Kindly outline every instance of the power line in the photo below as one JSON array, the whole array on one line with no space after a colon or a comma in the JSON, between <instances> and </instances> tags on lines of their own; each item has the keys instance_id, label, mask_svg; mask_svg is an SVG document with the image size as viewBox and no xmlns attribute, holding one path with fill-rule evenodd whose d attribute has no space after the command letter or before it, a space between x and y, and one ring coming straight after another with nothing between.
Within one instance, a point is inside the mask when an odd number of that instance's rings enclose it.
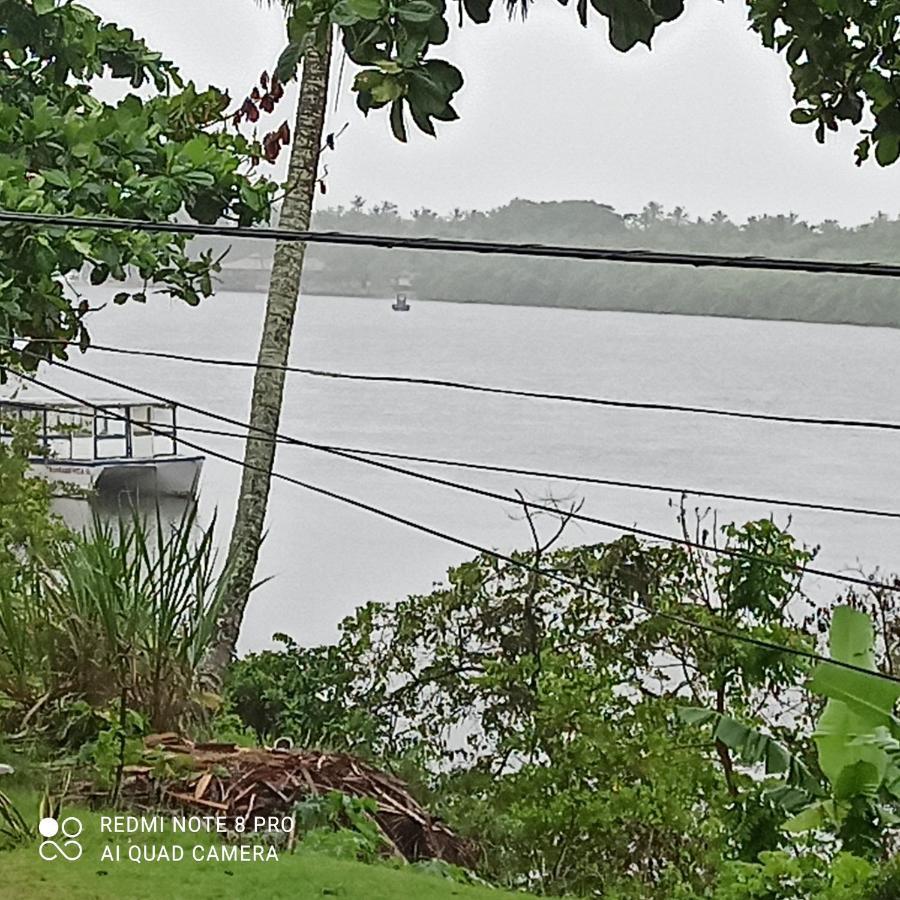
<instances>
[{"instance_id":1,"label":"power line","mask_svg":"<svg viewBox=\"0 0 900 900\"><path fill-rule=\"evenodd\" d=\"M282 439L289 443L320 451L416 479L440 485L448 488L518 505L521 501L506 495L391 465L377 460L354 455L276 432L271 432L233 418L136 387L56 360L55 364L65 369L115 387L148 397L160 402L171 404L207 417L259 433L269 439ZM771 564L771 560L747 552L707 544L621 523L573 513L569 517L593 524L663 542L672 543L707 552ZM784 567L802 573L873 589L900 591L900 586L808 566L793 564ZM527 505L534 509L557 513L556 508L528 501Z\"/></svg>"},{"instance_id":2,"label":"power line","mask_svg":"<svg viewBox=\"0 0 900 900\"><path fill-rule=\"evenodd\" d=\"M577 582L553 570L527 564L523 561L451 534L430 527L320 486L307 483L280 472L266 470L192 442L181 442L197 451L250 470L260 471L310 491L476 552L495 558L572 588L607 599L600 589ZM836 660L815 652L792 647L694 620L688 617L658 610L634 600L625 600L626 605L688 628L776 652L790 654L816 662L834 666L895 683L900 683L900 678L877 670L873 671L854 664ZM21 378L76 402L126 421L126 417L33 377L17 372ZM166 435L166 432L151 425L145 425L149 431ZM801 632L806 637L814 636Z\"/></svg>"},{"instance_id":3,"label":"power line","mask_svg":"<svg viewBox=\"0 0 900 900\"><path fill-rule=\"evenodd\" d=\"M524 468L444 458L327 444L318 446L333 451L429 465L499 474L517 475L532 478L541 478L610 487L729 500L790 508L805 509L835 513L885 518L900 519L900 511L885 510L743 494L615 479L572 473ZM246 435L234 432L226 432L180 425L178 430L244 439ZM293 441L279 437L275 443L290 445Z\"/></svg>"},{"instance_id":4,"label":"power line","mask_svg":"<svg viewBox=\"0 0 900 900\"><path fill-rule=\"evenodd\" d=\"M823 274L863 275L900 278L900 265L874 262L854 262L745 256L566 246L535 243L512 243L435 238L361 234L341 232L298 231L275 228L254 228L170 222L153 222L130 219L75 216L0 210L0 222L54 227L132 231L289 242L316 243L415 250L487 254L613 262L800 272Z\"/></svg>"},{"instance_id":5,"label":"power line","mask_svg":"<svg viewBox=\"0 0 900 900\"><path fill-rule=\"evenodd\" d=\"M619 479L605 478L583 474L536 469L387 451L341 445L314 443L310 442L310 448L341 453L473 471L519 476L669 494L675 494L783 507L880 518L900 519L899 511L727 492L683 486L666 485ZM179 433L185 432L244 440L248 437L245 433L186 425L179 422L177 429ZM91 413L81 413L68 408L36 403L29 408L71 415L91 417ZM284 446L297 446L297 439L279 437L263 439ZM0 399L0 410L5 405ZM26 401L18 404L28 406Z\"/></svg>"},{"instance_id":6,"label":"power line","mask_svg":"<svg viewBox=\"0 0 900 900\"><path fill-rule=\"evenodd\" d=\"M180 361L213 366L269 369L330 379L380 383L415 385L521 398L591 405L612 408L681 413L801 425L896 431L900 431L900 422L877 420L803 416L757 412L647 401L636 401L501 387L436 378L342 372L284 365L198 356L164 351L117 347L91 344L90 348L101 352ZM58 341L51 339L40 339L38 343L77 345L76 341Z\"/></svg>"}]
</instances>

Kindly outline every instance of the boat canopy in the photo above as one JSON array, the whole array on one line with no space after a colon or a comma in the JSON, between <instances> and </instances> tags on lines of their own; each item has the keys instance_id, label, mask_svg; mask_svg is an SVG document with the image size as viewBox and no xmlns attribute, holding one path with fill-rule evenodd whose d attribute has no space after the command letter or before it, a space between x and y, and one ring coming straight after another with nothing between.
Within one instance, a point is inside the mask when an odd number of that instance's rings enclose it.
<instances>
[{"instance_id":1,"label":"boat canopy","mask_svg":"<svg viewBox=\"0 0 900 900\"><path fill-rule=\"evenodd\" d=\"M13 422L24 420L36 422L36 434L41 450L38 459L93 461L117 459L134 460L177 455L177 407L173 404L120 399L83 404L34 399L25 401L1 399L0 404L0 441L11 439Z\"/></svg>"}]
</instances>

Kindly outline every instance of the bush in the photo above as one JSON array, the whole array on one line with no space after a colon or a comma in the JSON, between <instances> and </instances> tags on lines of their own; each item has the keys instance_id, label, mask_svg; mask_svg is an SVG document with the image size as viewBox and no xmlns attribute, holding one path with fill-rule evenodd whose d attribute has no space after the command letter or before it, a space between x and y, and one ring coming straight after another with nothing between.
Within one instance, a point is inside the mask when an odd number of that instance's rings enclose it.
<instances>
[{"instance_id":1,"label":"bush","mask_svg":"<svg viewBox=\"0 0 900 900\"><path fill-rule=\"evenodd\" d=\"M61 740L69 740L80 731L75 719L83 718L84 709L73 704L82 700L90 709L130 709L139 712L154 730L169 730L206 716L212 698L203 693L201 680L203 657L215 634L225 580L214 575L213 527L198 529L195 510L188 510L173 527L157 518L154 526L136 515L131 521L112 524L96 521L92 530L56 546L53 564L42 556L36 559L34 575L18 594L3 597L0 607L0 701L7 731L17 731L41 723Z\"/></svg>"},{"instance_id":2,"label":"bush","mask_svg":"<svg viewBox=\"0 0 900 900\"><path fill-rule=\"evenodd\" d=\"M881 874L873 863L846 853L839 853L832 860L810 853L792 855L785 852L763 852L756 863L732 862L724 864L713 900L874 900Z\"/></svg>"},{"instance_id":3,"label":"bush","mask_svg":"<svg viewBox=\"0 0 900 900\"><path fill-rule=\"evenodd\" d=\"M280 737L289 737L298 745L311 748L351 751L362 754L370 753L378 737L378 727L375 719L357 705L350 689L356 675L337 646L303 648L284 634L276 634L275 639L284 644L284 650L250 654L232 665L225 679L225 708L238 716L243 723L254 731L260 742L271 742Z\"/></svg>"}]
</instances>

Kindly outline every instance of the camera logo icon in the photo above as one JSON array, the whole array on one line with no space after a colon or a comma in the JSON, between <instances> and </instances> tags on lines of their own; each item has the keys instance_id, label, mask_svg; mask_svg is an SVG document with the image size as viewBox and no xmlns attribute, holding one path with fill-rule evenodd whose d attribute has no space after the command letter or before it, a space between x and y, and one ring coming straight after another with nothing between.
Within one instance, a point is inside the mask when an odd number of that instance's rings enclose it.
<instances>
[{"instance_id":1,"label":"camera logo icon","mask_svg":"<svg viewBox=\"0 0 900 900\"><path fill-rule=\"evenodd\" d=\"M82 856L83 848L81 844L77 839L83 831L83 823L75 817L70 816L60 820L53 818L43 818L38 825L38 831L44 839L39 847L39 854L46 862L61 859L71 862L77 861ZM61 835L61 840L55 839Z\"/></svg>"}]
</instances>

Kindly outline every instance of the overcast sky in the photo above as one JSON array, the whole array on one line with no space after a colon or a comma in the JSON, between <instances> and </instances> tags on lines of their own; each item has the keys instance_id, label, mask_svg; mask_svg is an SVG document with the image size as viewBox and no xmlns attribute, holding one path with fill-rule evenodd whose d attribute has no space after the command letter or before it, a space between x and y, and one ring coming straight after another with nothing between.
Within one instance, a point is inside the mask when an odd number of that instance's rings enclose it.
<instances>
[{"instance_id":1,"label":"overcast sky","mask_svg":"<svg viewBox=\"0 0 900 900\"><path fill-rule=\"evenodd\" d=\"M859 170L853 163L854 132L848 131L818 146L812 128L790 124L791 90L785 61L761 46L758 36L747 29L745 5L737 0L690 0L684 17L659 29L651 52L641 45L623 56L608 45L604 20L592 15L589 29L579 28L574 8L540 0L525 23L505 21L499 0L496 20L485 27L468 24L436 52L461 68L467 81L455 102L461 120L439 125L438 139L415 134L407 146L392 139L384 112L374 111L367 120L356 110L350 88L353 67L349 63L329 114L331 130L351 123L328 159L328 192L319 205L346 203L357 193L371 201L392 200L404 208L492 208L518 196L536 200L593 199L630 212L652 199L703 216L721 208L737 219L754 213L794 211L812 222L830 218L856 224L881 211L900 213L900 163L885 171L872 161ZM235 96L246 94L261 71L271 67L285 41L281 13L257 7L252 0L84 0L101 15L128 26L174 60L196 81L228 89ZM280 117L294 112L285 102Z\"/></svg>"}]
</instances>

